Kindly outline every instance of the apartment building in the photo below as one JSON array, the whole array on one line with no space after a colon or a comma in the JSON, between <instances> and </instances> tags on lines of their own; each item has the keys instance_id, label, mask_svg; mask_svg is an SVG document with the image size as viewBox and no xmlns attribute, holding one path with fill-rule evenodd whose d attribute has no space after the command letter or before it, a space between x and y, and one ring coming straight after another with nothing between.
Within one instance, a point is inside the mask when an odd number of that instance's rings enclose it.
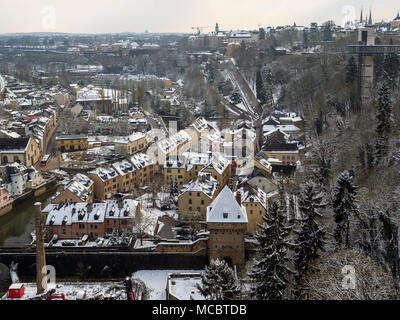
<instances>
[{"instance_id":1,"label":"apartment building","mask_svg":"<svg viewBox=\"0 0 400 320\"><path fill-rule=\"evenodd\" d=\"M88 149L88 137L85 135L64 135L62 136L57 136L56 139L56 143L57 151L64 152L70 152L86 150Z\"/></svg>"},{"instance_id":2,"label":"apartment building","mask_svg":"<svg viewBox=\"0 0 400 320\"><path fill-rule=\"evenodd\" d=\"M35 164L39 161L41 154L39 145L37 141L32 137L28 137L24 138L0 138L0 164L3 165L11 163L18 163L23 165L29 167Z\"/></svg>"},{"instance_id":3,"label":"apartment building","mask_svg":"<svg viewBox=\"0 0 400 320\"><path fill-rule=\"evenodd\" d=\"M60 190L52 201L52 203L68 202L77 203L92 203L94 199L94 182L88 177L80 173L78 173L71 179L64 181L61 186Z\"/></svg>"},{"instance_id":4,"label":"apartment building","mask_svg":"<svg viewBox=\"0 0 400 320\"><path fill-rule=\"evenodd\" d=\"M218 181L212 177L211 173L201 172L196 180L184 185L178 197L178 214L181 215L194 212L200 213L201 217L205 222L207 208L215 198L217 195L218 185Z\"/></svg>"},{"instance_id":5,"label":"apartment building","mask_svg":"<svg viewBox=\"0 0 400 320\"><path fill-rule=\"evenodd\" d=\"M94 193L96 199L101 200L110 199L114 195L119 192L119 175L117 171L112 167L106 168L96 168L95 170L88 172L88 176L94 183Z\"/></svg>"},{"instance_id":6,"label":"apartment building","mask_svg":"<svg viewBox=\"0 0 400 320\"><path fill-rule=\"evenodd\" d=\"M94 204L82 203L68 203L50 204L42 211L46 221L46 240L50 241L56 234L59 240L68 239L80 239L86 234L93 240L111 233L115 230L119 232L131 232L134 225L136 215L140 213L140 206L138 202L133 200L116 201L112 200Z\"/></svg>"},{"instance_id":7,"label":"apartment building","mask_svg":"<svg viewBox=\"0 0 400 320\"><path fill-rule=\"evenodd\" d=\"M140 133L133 133L132 135L122 138L118 139L114 142L115 148L115 153L125 156L133 155L137 153L142 152L146 150L148 145L147 143L147 139L146 134Z\"/></svg>"}]
</instances>

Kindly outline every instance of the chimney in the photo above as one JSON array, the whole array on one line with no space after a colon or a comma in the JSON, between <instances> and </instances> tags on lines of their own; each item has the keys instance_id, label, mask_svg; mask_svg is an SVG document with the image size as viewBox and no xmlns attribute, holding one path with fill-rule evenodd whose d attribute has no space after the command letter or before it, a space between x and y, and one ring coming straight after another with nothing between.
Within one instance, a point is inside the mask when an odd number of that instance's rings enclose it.
<instances>
[{"instance_id":1,"label":"chimney","mask_svg":"<svg viewBox=\"0 0 400 320\"><path fill-rule=\"evenodd\" d=\"M42 204L38 201L35 205L35 218L36 240L36 274L37 290L37 294L43 294L47 289L47 271L43 274L43 268L46 268L45 253L44 245L43 230L44 223L41 208Z\"/></svg>"},{"instance_id":2,"label":"chimney","mask_svg":"<svg viewBox=\"0 0 400 320\"><path fill-rule=\"evenodd\" d=\"M242 201L241 194L242 193L238 192L236 194L236 199L240 207L242 205Z\"/></svg>"}]
</instances>

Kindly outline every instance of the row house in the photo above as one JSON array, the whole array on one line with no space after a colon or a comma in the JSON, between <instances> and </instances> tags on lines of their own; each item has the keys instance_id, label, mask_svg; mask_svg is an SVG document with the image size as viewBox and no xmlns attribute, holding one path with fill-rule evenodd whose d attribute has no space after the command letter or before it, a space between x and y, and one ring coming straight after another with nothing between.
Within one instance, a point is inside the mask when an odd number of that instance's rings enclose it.
<instances>
[{"instance_id":1,"label":"row house","mask_svg":"<svg viewBox=\"0 0 400 320\"><path fill-rule=\"evenodd\" d=\"M117 171L112 167L106 168L96 168L95 170L88 172L88 176L94 183L94 188L95 198L100 200L109 199L114 195L119 192L119 175Z\"/></svg>"},{"instance_id":2,"label":"row house","mask_svg":"<svg viewBox=\"0 0 400 320\"><path fill-rule=\"evenodd\" d=\"M114 142L115 148L115 153L124 156L134 155L134 154L142 152L146 150L148 145L147 141L146 134L140 133L133 133L132 135L122 138L118 139Z\"/></svg>"},{"instance_id":3,"label":"row house","mask_svg":"<svg viewBox=\"0 0 400 320\"><path fill-rule=\"evenodd\" d=\"M109 199L117 193L123 193L131 191L135 188L149 184L153 179L155 172L155 165L153 160L147 155L142 153L139 153L134 155L127 160L126 159L115 163L111 166L107 168L97 168L88 173L88 177L94 181L94 190L95 198L100 200Z\"/></svg>"},{"instance_id":4,"label":"row house","mask_svg":"<svg viewBox=\"0 0 400 320\"><path fill-rule=\"evenodd\" d=\"M39 161L41 155L39 143L32 137L19 138L15 139L11 138L0 138L0 164L3 165L10 163L19 163L27 167L29 167L35 164Z\"/></svg>"},{"instance_id":5,"label":"row house","mask_svg":"<svg viewBox=\"0 0 400 320\"><path fill-rule=\"evenodd\" d=\"M212 173L214 178L220 183L228 183L230 176L230 161L226 159L220 154L214 154L211 152L204 153L192 152L184 152L181 156L173 157L169 157L165 162L163 171L164 179L164 183L167 187L177 183L178 191L186 184L191 181L195 180L200 172L204 171Z\"/></svg>"},{"instance_id":6,"label":"row house","mask_svg":"<svg viewBox=\"0 0 400 320\"><path fill-rule=\"evenodd\" d=\"M125 200L121 201L105 201L101 203L87 204L89 203L67 203L51 204L46 207L42 212L46 222L46 241L50 241L55 235L60 239L81 239L84 235L88 235L93 240L111 233L116 230L120 233L131 232L135 221L136 215L140 214L140 206L138 202L133 200Z\"/></svg>"},{"instance_id":7,"label":"row house","mask_svg":"<svg viewBox=\"0 0 400 320\"><path fill-rule=\"evenodd\" d=\"M56 139L56 145L57 151L64 152L70 152L86 150L88 149L88 136L84 135L64 135L62 136L57 136Z\"/></svg>"},{"instance_id":8,"label":"row house","mask_svg":"<svg viewBox=\"0 0 400 320\"><path fill-rule=\"evenodd\" d=\"M258 188L253 188L248 185L245 186L236 191L236 198L238 203L243 205L246 210L248 220L247 229L247 234L255 234L258 229L258 225L263 223L263 217L268 207L267 194L262 190Z\"/></svg>"},{"instance_id":9,"label":"row house","mask_svg":"<svg viewBox=\"0 0 400 320\"><path fill-rule=\"evenodd\" d=\"M201 172L196 180L184 185L178 197L178 213L180 216L186 213L191 213L195 212L199 213L204 221L206 217L206 212L207 208L215 198L217 195L218 185L218 181L212 177L211 173Z\"/></svg>"},{"instance_id":10,"label":"row house","mask_svg":"<svg viewBox=\"0 0 400 320\"><path fill-rule=\"evenodd\" d=\"M85 175L78 173L71 179L64 181L61 186L60 190L52 201L52 203L70 202L75 203L92 203L94 199L94 182L90 178Z\"/></svg>"}]
</instances>

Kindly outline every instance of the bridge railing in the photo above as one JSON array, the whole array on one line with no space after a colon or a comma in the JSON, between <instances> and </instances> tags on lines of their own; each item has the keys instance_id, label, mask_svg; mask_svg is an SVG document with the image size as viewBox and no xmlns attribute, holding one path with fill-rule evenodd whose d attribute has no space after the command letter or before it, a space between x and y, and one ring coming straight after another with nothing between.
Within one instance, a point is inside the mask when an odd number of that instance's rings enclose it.
<instances>
[{"instance_id":1,"label":"bridge railing","mask_svg":"<svg viewBox=\"0 0 400 320\"><path fill-rule=\"evenodd\" d=\"M382 54L393 53L400 54L400 45L351 45L347 46L347 52L350 54Z\"/></svg>"}]
</instances>

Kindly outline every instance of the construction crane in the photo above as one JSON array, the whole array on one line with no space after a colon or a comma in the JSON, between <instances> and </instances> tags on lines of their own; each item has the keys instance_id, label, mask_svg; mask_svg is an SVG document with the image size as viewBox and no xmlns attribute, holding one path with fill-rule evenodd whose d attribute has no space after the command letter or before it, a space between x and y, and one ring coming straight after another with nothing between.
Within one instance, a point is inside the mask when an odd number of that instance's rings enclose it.
<instances>
[{"instance_id":1,"label":"construction crane","mask_svg":"<svg viewBox=\"0 0 400 320\"><path fill-rule=\"evenodd\" d=\"M197 35L200 35L202 30L205 29L210 28L214 28L214 26L207 26L203 27L192 27L192 29L196 29L197 31Z\"/></svg>"}]
</instances>

